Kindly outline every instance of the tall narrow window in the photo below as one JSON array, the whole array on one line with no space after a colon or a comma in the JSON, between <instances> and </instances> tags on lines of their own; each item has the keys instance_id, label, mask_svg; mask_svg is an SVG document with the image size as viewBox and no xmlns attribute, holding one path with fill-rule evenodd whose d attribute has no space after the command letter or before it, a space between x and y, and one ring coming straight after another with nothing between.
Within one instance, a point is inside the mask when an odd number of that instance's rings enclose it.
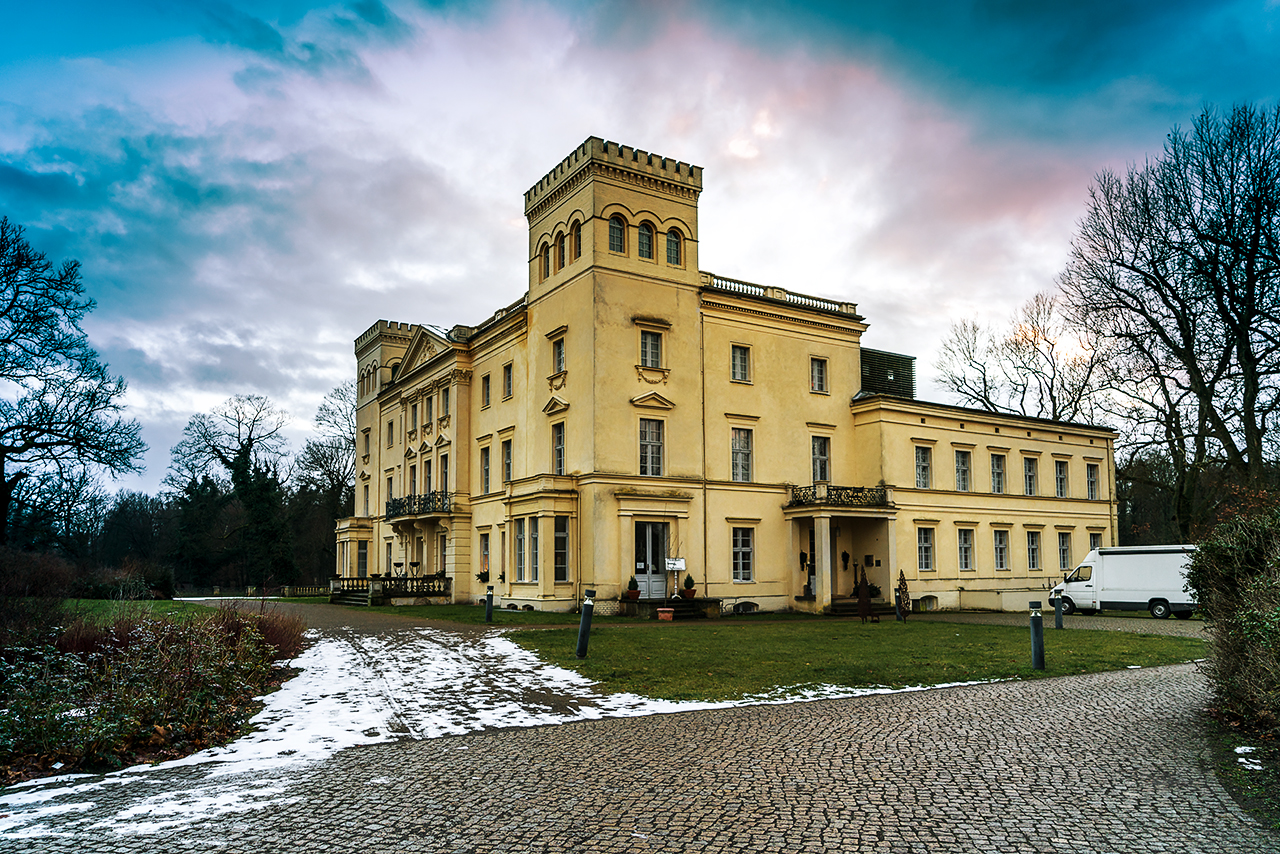
<instances>
[{"instance_id":1,"label":"tall narrow window","mask_svg":"<svg viewBox=\"0 0 1280 854\"><path fill-rule=\"evenodd\" d=\"M563 269L566 263L566 243L564 234L558 234L556 240L556 270Z\"/></svg>"},{"instance_id":2,"label":"tall narrow window","mask_svg":"<svg viewBox=\"0 0 1280 854\"><path fill-rule=\"evenodd\" d=\"M432 476L433 469L432 464L432 460L426 459L423 463L423 477L422 482L425 490L430 491L433 483Z\"/></svg>"},{"instance_id":3,"label":"tall narrow window","mask_svg":"<svg viewBox=\"0 0 1280 854\"><path fill-rule=\"evenodd\" d=\"M1041 560L1040 556L1041 546L1040 531L1027 531L1027 564L1028 570L1037 571L1041 570Z\"/></svg>"},{"instance_id":4,"label":"tall narrow window","mask_svg":"<svg viewBox=\"0 0 1280 854\"><path fill-rule=\"evenodd\" d=\"M488 572L490 567L490 534L486 532L480 534L480 567L482 572Z\"/></svg>"},{"instance_id":5,"label":"tall narrow window","mask_svg":"<svg viewBox=\"0 0 1280 854\"><path fill-rule=\"evenodd\" d=\"M481 386L482 408L490 405L491 399L490 394L491 392L490 375L486 374L481 377Z\"/></svg>"},{"instance_id":6,"label":"tall narrow window","mask_svg":"<svg viewBox=\"0 0 1280 854\"><path fill-rule=\"evenodd\" d=\"M560 476L565 474L565 425L563 421L552 425L552 474Z\"/></svg>"},{"instance_id":7,"label":"tall narrow window","mask_svg":"<svg viewBox=\"0 0 1280 854\"><path fill-rule=\"evenodd\" d=\"M481 494L487 494L490 490L490 447L484 447L480 449L481 489Z\"/></svg>"},{"instance_id":8,"label":"tall narrow window","mask_svg":"<svg viewBox=\"0 0 1280 854\"><path fill-rule=\"evenodd\" d=\"M445 492L449 492L449 459L448 455L440 455L439 476L440 491Z\"/></svg>"},{"instance_id":9,"label":"tall narrow window","mask_svg":"<svg viewBox=\"0 0 1280 854\"><path fill-rule=\"evenodd\" d=\"M525 582L525 518L516 518L514 522L515 578L515 582Z\"/></svg>"},{"instance_id":10,"label":"tall narrow window","mask_svg":"<svg viewBox=\"0 0 1280 854\"><path fill-rule=\"evenodd\" d=\"M733 427L731 434L731 480L738 482L750 482L752 478L752 454L753 430Z\"/></svg>"},{"instance_id":11,"label":"tall narrow window","mask_svg":"<svg viewBox=\"0 0 1280 854\"><path fill-rule=\"evenodd\" d=\"M1058 542L1059 564L1060 570L1064 571L1068 571L1072 568L1071 563L1071 532L1062 531L1058 533Z\"/></svg>"},{"instance_id":12,"label":"tall narrow window","mask_svg":"<svg viewBox=\"0 0 1280 854\"><path fill-rule=\"evenodd\" d=\"M507 399L513 396L513 364L507 364L503 366L503 398Z\"/></svg>"},{"instance_id":13,"label":"tall narrow window","mask_svg":"<svg viewBox=\"0 0 1280 854\"><path fill-rule=\"evenodd\" d=\"M393 545L389 540L385 545L385 562L382 571L384 575L390 575L392 572L392 561Z\"/></svg>"},{"instance_id":14,"label":"tall narrow window","mask_svg":"<svg viewBox=\"0 0 1280 854\"><path fill-rule=\"evenodd\" d=\"M934 567L933 556L934 528L917 528L917 554L919 571L932 571Z\"/></svg>"},{"instance_id":15,"label":"tall narrow window","mask_svg":"<svg viewBox=\"0 0 1280 854\"><path fill-rule=\"evenodd\" d=\"M640 419L639 435L640 439L640 459L639 474L649 476L661 476L663 472L663 421L654 419Z\"/></svg>"},{"instance_id":16,"label":"tall narrow window","mask_svg":"<svg viewBox=\"0 0 1280 854\"><path fill-rule=\"evenodd\" d=\"M973 570L973 537L974 531L971 529L957 529L958 547L958 568L961 570Z\"/></svg>"},{"instance_id":17,"label":"tall narrow window","mask_svg":"<svg viewBox=\"0 0 1280 854\"><path fill-rule=\"evenodd\" d=\"M1068 465L1066 461L1062 460L1055 460L1054 464L1055 472L1055 493L1056 497L1064 498L1068 496Z\"/></svg>"},{"instance_id":18,"label":"tall narrow window","mask_svg":"<svg viewBox=\"0 0 1280 854\"><path fill-rule=\"evenodd\" d=\"M811 358L811 392L818 393L828 393L827 360L822 358Z\"/></svg>"},{"instance_id":19,"label":"tall narrow window","mask_svg":"<svg viewBox=\"0 0 1280 854\"><path fill-rule=\"evenodd\" d=\"M639 226L638 233L638 254L640 258L653 260L654 256L654 232L652 227L647 223L643 223Z\"/></svg>"},{"instance_id":20,"label":"tall narrow window","mask_svg":"<svg viewBox=\"0 0 1280 854\"><path fill-rule=\"evenodd\" d=\"M501 445L502 457L502 475L503 483L511 482L513 473L513 459L512 440L504 440Z\"/></svg>"},{"instance_id":21,"label":"tall narrow window","mask_svg":"<svg viewBox=\"0 0 1280 854\"><path fill-rule=\"evenodd\" d=\"M1034 457L1024 457L1024 494L1028 496L1037 496L1038 462Z\"/></svg>"},{"instance_id":22,"label":"tall narrow window","mask_svg":"<svg viewBox=\"0 0 1280 854\"><path fill-rule=\"evenodd\" d=\"M550 267L551 263L551 249L549 244L543 244L540 253L540 280L544 280L550 275L551 271Z\"/></svg>"},{"instance_id":23,"label":"tall narrow window","mask_svg":"<svg viewBox=\"0 0 1280 854\"><path fill-rule=\"evenodd\" d=\"M534 516L529 519L529 580L536 583L539 579L539 545L538 541L539 531L539 517Z\"/></svg>"},{"instance_id":24,"label":"tall narrow window","mask_svg":"<svg viewBox=\"0 0 1280 854\"><path fill-rule=\"evenodd\" d=\"M364 578L368 576L368 541L361 540L357 542L357 577Z\"/></svg>"},{"instance_id":25,"label":"tall narrow window","mask_svg":"<svg viewBox=\"0 0 1280 854\"><path fill-rule=\"evenodd\" d=\"M394 498L393 491L393 478L389 476L386 480L386 500L390 501Z\"/></svg>"},{"instance_id":26,"label":"tall narrow window","mask_svg":"<svg viewBox=\"0 0 1280 854\"><path fill-rule=\"evenodd\" d=\"M443 417L449 415L451 410L450 401L450 388L446 385L441 391L440 415Z\"/></svg>"},{"instance_id":27,"label":"tall narrow window","mask_svg":"<svg viewBox=\"0 0 1280 854\"><path fill-rule=\"evenodd\" d=\"M955 486L956 490L965 492L970 491L971 485L970 471L971 467L971 453L966 450L957 450L955 453Z\"/></svg>"},{"instance_id":28,"label":"tall narrow window","mask_svg":"<svg viewBox=\"0 0 1280 854\"><path fill-rule=\"evenodd\" d=\"M1006 459L1004 455L1000 454L992 454L990 459L991 461L991 492L995 494L1003 494L1005 491L1005 467Z\"/></svg>"},{"instance_id":29,"label":"tall narrow window","mask_svg":"<svg viewBox=\"0 0 1280 854\"><path fill-rule=\"evenodd\" d=\"M1097 500L1099 496L1099 465L1091 463L1086 465L1087 494L1089 500Z\"/></svg>"},{"instance_id":30,"label":"tall narrow window","mask_svg":"<svg viewBox=\"0 0 1280 854\"><path fill-rule=\"evenodd\" d=\"M750 363L750 348L742 345L731 345L731 380L738 382L751 382Z\"/></svg>"},{"instance_id":31,"label":"tall narrow window","mask_svg":"<svg viewBox=\"0 0 1280 854\"><path fill-rule=\"evenodd\" d=\"M830 442L829 437L821 436L813 436L811 440L812 472L813 483L828 482L830 478Z\"/></svg>"},{"instance_id":32,"label":"tall narrow window","mask_svg":"<svg viewBox=\"0 0 1280 854\"><path fill-rule=\"evenodd\" d=\"M993 553L995 570L1009 570L1008 556L1009 546L1009 532L1006 530L995 530L993 533Z\"/></svg>"},{"instance_id":33,"label":"tall narrow window","mask_svg":"<svg viewBox=\"0 0 1280 854\"><path fill-rule=\"evenodd\" d=\"M581 223L575 222L571 228L572 242L572 256L574 260L580 259L582 252L582 228Z\"/></svg>"},{"instance_id":34,"label":"tall narrow window","mask_svg":"<svg viewBox=\"0 0 1280 854\"><path fill-rule=\"evenodd\" d=\"M609 248L611 252L620 253L625 252L625 225L621 217L616 216L609 219L609 228L608 232Z\"/></svg>"},{"instance_id":35,"label":"tall narrow window","mask_svg":"<svg viewBox=\"0 0 1280 854\"><path fill-rule=\"evenodd\" d=\"M386 445L389 447L393 445L394 441L394 419L386 421Z\"/></svg>"},{"instance_id":36,"label":"tall narrow window","mask_svg":"<svg viewBox=\"0 0 1280 854\"><path fill-rule=\"evenodd\" d=\"M409 430L413 431L417 429L418 423L418 409L416 401L415 403L410 405L408 409L409 417Z\"/></svg>"},{"instance_id":37,"label":"tall narrow window","mask_svg":"<svg viewBox=\"0 0 1280 854\"><path fill-rule=\"evenodd\" d=\"M565 371L565 342L563 338L558 338L552 342L552 361L553 373L559 373Z\"/></svg>"},{"instance_id":38,"label":"tall narrow window","mask_svg":"<svg viewBox=\"0 0 1280 854\"><path fill-rule=\"evenodd\" d=\"M733 527L732 532L732 580L736 582L753 582L753 528Z\"/></svg>"},{"instance_id":39,"label":"tall narrow window","mask_svg":"<svg viewBox=\"0 0 1280 854\"><path fill-rule=\"evenodd\" d=\"M667 234L667 263L671 266L680 266L682 263L682 235L677 229L670 229Z\"/></svg>"},{"instance_id":40,"label":"tall narrow window","mask_svg":"<svg viewBox=\"0 0 1280 854\"><path fill-rule=\"evenodd\" d=\"M363 486L363 515L367 517L370 515L370 489L368 485Z\"/></svg>"},{"instance_id":41,"label":"tall narrow window","mask_svg":"<svg viewBox=\"0 0 1280 854\"><path fill-rule=\"evenodd\" d=\"M434 396L428 396L424 402L425 411L424 420L429 425L434 419Z\"/></svg>"},{"instance_id":42,"label":"tall narrow window","mask_svg":"<svg viewBox=\"0 0 1280 854\"><path fill-rule=\"evenodd\" d=\"M414 495L417 493L417 466L412 464L409 468L408 487L405 494Z\"/></svg>"},{"instance_id":43,"label":"tall narrow window","mask_svg":"<svg viewBox=\"0 0 1280 854\"><path fill-rule=\"evenodd\" d=\"M641 338L640 363L642 367L653 368L662 368L662 333L642 329Z\"/></svg>"},{"instance_id":44,"label":"tall narrow window","mask_svg":"<svg viewBox=\"0 0 1280 854\"><path fill-rule=\"evenodd\" d=\"M916 487L920 489L927 489L931 487L931 447L915 446L915 461Z\"/></svg>"},{"instance_id":45,"label":"tall narrow window","mask_svg":"<svg viewBox=\"0 0 1280 854\"><path fill-rule=\"evenodd\" d=\"M569 516L555 516L554 521L554 548L553 563L554 581L560 583L569 582Z\"/></svg>"}]
</instances>

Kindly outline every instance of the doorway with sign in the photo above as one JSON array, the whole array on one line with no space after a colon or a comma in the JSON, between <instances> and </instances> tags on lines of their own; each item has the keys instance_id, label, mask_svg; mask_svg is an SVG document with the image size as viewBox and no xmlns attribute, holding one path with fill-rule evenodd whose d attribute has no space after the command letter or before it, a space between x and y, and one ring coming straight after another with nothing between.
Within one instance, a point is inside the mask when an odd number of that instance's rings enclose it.
<instances>
[{"instance_id":1,"label":"doorway with sign","mask_svg":"<svg viewBox=\"0 0 1280 854\"><path fill-rule=\"evenodd\" d=\"M634 572L640 588L640 599L665 599L667 594L667 581L666 562L668 542L668 523L637 521L635 525L635 543Z\"/></svg>"}]
</instances>

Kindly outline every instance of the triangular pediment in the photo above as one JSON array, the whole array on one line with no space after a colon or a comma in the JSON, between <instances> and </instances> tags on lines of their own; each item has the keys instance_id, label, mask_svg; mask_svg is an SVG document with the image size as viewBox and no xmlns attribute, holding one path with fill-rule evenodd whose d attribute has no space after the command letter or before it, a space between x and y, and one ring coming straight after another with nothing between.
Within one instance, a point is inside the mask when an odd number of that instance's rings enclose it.
<instances>
[{"instance_id":1,"label":"triangular pediment","mask_svg":"<svg viewBox=\"0 0 1280 854\"><path fill-rule=\"evenodd\" d=\"M670 400L661 395L656 392L649 392L631 399L631 403L635 406L644 408L666 410L670 410L675 408L675 404Z\"/></svg>"},{"instance_id":2,"label":"triangular pediment","mask_svg":"<svg viewBox=\"0 0 1280 854\"><path fill-rule=\"evenodd\" d=\"M546 415L555 414L568 409L570 404L558 396L552 396L542 410Z\"/></svg>"},{"instance_id":3,"label":"triangular pediment","mask_svg":"<svg viewBox=\"0 0 1280 854\"><path fill-rule=\"evenodd\" d=\"M433 448L432 444L428 441L424 440L419 447L419 451L423 453L428 453Z\"/></svg>"},{"instance_id":4,"label":"triangular pediment","mask_svg":"<svg viewBox=\"0 0 1280 854\"><path fill-rule=\"evenodd\" d=\"M406 447L405 453L405 457L411 457L416 456L416 452L414 448L410 445Z\"/></svg>"},{"instance_id":5,"label":"triangular pediment","mask_svg":"<svg viewBox=\"0 0 1280 854\"><path fill-rule=\"evenodd\" d=\"M424 326L417 326L404 356L400 371L403 374L436 355L440 351L450 346L444 338Z\"/></svg>"},{"instance_id":6,"label":"triangular pediment","mask_svg":"<svg viewBox=\"0 0 1280 854\"><path fill-rule=\"evenodd\" d=\"M449 440L443 435L438 437L435 443L435 447L446 446L450 444Z\"/></svg>"}]
</instances>

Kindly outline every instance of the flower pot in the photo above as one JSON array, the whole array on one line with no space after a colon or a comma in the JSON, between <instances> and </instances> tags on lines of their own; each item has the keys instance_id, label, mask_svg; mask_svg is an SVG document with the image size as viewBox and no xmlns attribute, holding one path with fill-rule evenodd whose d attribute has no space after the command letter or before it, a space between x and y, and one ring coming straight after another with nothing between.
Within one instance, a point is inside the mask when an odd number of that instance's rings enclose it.
<instances>
[{"instance_id":1,"label":"flower pot","mask_svg":"<svg viewBox=\"0 0 1280 854\"><path fill-rule=\"evenodd\" d=\"M638 600L640 597L640 590L637 589L633 590L629 590L626 591L628 599L634 600Z\"/></svg>"},{"instance_id":2,"label":"flower pot","mask_svg":"<svg viewBox=\"0 0 1280 854\"><path fill-rule=\"evenodd\" d=\"M688 588L684 588L679 591L681 596L686 599L691 599L695 597L696 593L696 589Z\"/></svg>"}]
</instances>

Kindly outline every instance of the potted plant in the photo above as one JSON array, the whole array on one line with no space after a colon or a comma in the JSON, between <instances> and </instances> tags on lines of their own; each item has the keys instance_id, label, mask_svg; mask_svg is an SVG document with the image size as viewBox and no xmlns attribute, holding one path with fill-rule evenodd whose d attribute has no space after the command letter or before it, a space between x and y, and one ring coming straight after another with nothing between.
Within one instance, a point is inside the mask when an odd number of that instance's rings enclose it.
<instances>
[{"instance_id":1,"label":"potted plant","mask_svg":"<svg viewBox=\"0 0 1280 854\"><path fill-rule=\"evenodd\" d=\"M694 580L690 574L686 574L683 583L683 587L680 592L681 596L687 599L691 599L695 597L696 593L695 584Z\"/></svg>"},{"instance_id":2,"label":"potted plant","mask_svg":"<svg viewBox=\"0 0 1280 854\"><path fill-rule=\"evenodd\" d=\"M637 600L640 596L640 591L637 578L633 575L629 580L627 587L627 597L632 600Z\"/></svg>"},{"instance_id":3,"label":"potted plant","mask_svg":"<svg viewBox=\"0 0 1280 854\"><path fill-rule=\"evenodd\" d=\"M488 584L489 579L489 570L484 570L476 574L476 578L482 583Z\"/></svg>"}]
</instances>

